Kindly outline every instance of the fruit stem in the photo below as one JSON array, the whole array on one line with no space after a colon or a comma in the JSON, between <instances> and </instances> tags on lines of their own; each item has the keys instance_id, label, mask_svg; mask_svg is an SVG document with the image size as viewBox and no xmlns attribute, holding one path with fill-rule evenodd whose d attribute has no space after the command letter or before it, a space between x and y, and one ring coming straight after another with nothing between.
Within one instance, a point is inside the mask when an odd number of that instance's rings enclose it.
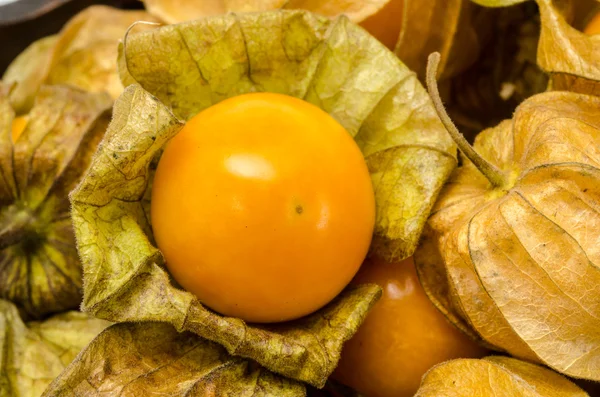
<instances>
[{"instance_id":1,"label":"fruit stem","mask_svg":"<svg viewBox=\"0 0 600 397\"><path fill-rule=\"evenodd\" d=\"M445 109L440 96L436 79L437 71L440 59L440 55L437 51L429 55L426 74L426 82L428 91L438 116L446 129L460 150L477 168L488 180L494 187L500 187L505 185L507 179L505 175L502 171L479 155L463 136L454 124Z\"/></svg>"}]
</instances>

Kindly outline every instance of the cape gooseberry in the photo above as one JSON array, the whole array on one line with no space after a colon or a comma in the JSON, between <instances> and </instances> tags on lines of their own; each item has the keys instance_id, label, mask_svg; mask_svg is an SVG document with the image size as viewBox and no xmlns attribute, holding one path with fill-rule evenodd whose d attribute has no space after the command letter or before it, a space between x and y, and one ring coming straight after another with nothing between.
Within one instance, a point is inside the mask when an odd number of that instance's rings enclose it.
<instances>
[{"instance_id":1,"label":"cape gooseberry","mask_svg":"<svg viewBox=\"0 0 600 397\"><path fill-rule=\"evenodd\" d=\"M330 301L348 284L359 268L369 248L375 220L374 192L364 157L349 133L333 118L315 105L289 96L271 93L252 93L231 98L204 110L189 120L183 128L167 145L157 167L152 189L151 212L154 235L171 274L182 287L196 295L206 306L224 315L237 317L250 322L276 322L294 319L312 313Z\"/></svg>"}]
</instances>

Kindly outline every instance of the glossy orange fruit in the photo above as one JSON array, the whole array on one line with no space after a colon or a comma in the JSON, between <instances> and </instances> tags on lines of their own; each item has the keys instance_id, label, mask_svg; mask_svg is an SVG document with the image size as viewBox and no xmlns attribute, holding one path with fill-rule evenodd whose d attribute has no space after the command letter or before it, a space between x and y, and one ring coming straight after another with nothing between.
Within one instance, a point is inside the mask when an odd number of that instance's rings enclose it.
<instances>
[{"instance_id":1,"label":"glossy orange fruit","mask_svg":"<svg viewBox=\"0 0 600 397\"><path fill-rule=\"evenodd\" d=\"M313 312L329 302L348 284L359 268L369 248L375 220L374 194L368 170L361 152L348 132L329 115L314 105L293 97L270 93L253 93L228 99L197 114L168 144L159 162L152 190L151 213L154 235L171 274L181 286L194 294L207 306L224 315L238 317L250 322L278 322L297 318Z\"/></svg>"},{"instance_id":2,"label":"glossy orange fruit","mask_svg":"<svg viewBox=\"0 0 600 397\"><path fill-rule=\"evenodd\" d=\"M384 291L381 299L368 315L365 321L353 338L344 344L341 360L333 377L368 397L412 397L419 387L422 376L434 365L447 360L457 358L475 358L484 356L486 351L453 326L433 305L427 297L419 282L412 257L398 263L387 263L380 259L368 260L363 265L352 283L375 283L381 285Z\"/></svg>"},{"instance_id":3,"label":"glossy orange fruit","mask_svg":"<svg viewBox=\"0 0 600 397\"><path fill-rule=\"evenodd\" d=\"M589 35L593 35L600 34L600 13L596 13L590 20L587 24L583 32Z\"/></svg>"},{"instance_id":4,"label":"glossy orange fruit","mask_svg":"<svg viewBox=\"0 0 600 397\"><path fill-rule=\"evenodd\" d=\"M14 118L12 124L12 139L15 143L24 130L28 122L28 120L27 116L20 116Z\"/></svg>"},{"instance_id":5,"label":"glossy orange fruit","mask_svg":"<svg viewBox=\"0 0 600 397\"><path fill-rule=\"evenodd\" d=\"M360 25L389 48L389 49L394 50L402 27L402 17L404 4L404 0L390 0L384 7L375 14L369 17L360 23Z\"/></svg>"}]
</instances>

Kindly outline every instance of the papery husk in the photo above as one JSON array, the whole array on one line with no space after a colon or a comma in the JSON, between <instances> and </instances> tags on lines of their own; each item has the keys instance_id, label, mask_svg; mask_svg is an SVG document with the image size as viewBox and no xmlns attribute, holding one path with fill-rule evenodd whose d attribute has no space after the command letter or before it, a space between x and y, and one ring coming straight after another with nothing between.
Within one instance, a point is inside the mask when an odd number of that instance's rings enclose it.
<instances>
[{"instance_id":1,"label":"papery husk","mask_svg":"<svg viewBox=\"0 0 600 397\"><path fill-rule=\"evenodd\" d=\"M11 129L14 113L9 102L9 88L5 85L0 91L0 185L0 298L12 301L29 317L38 318L50 313L59 312L77 307L81 300L82 274L80 261L76 251L69 210L68 193L78 182L90 161L108 123L108 114L112 101L106 94L92 94L64 86L44 86L38 92L25 129L17 141L13 143Z\"/></svg>"},{"instance_id":2,"label":"papery husk","mask_svg":"<svg viewBox=\"0 0 600 397\"><path fill-rule=\"evenodd\" d=\"M111 326L94 339L85 349L48 388L43 396L68 396L99 395L105 393L127 396L143 396L156 394L174 396L206 396L299 397L307 395L303 383L276 375L250 360L232 356L220 345L203 339L191 332L178 333L171 325L160 323L140 324L124 323Z\"/></svg>"},{"instance_id":3,"label":"papery husk","mask_svg":"<svg viewBox=\"0 0 600 397\"><path fill-rule=\"evenodd\" d=\"M531 97L519 106L513 119L481 133L476 139L474 148L484 158L504 173L504 184L495 188L466 157L463 166L458 168L444 188L428 222L421 247L416 252L415 259L423 286L432 300L454 323L499 349L521 358L542 363L572 377L600 380L600 115L600 98L567 92L549 92Z\"/></svg>"},{"instance_id":4,"label":"papery husk","mask_svg":"<svg viewBox=\"0 0 600 397\"><path fill-rule=\"evenodd\" d=\"M588 397L587 393L569 380L546 368L515 359L501 356L492 356L481 359L461 359L453 360L437 365L427 372L415 397L470 397L474 396L483 397L512 396L517 397Z\"/></svg>"},{"instance_id":5,"label":"papery husk","mask_svg":"<svg viewBox=\"0 0 600 397\"><path fill-rule=\"evenodd\" d=\"M153 244L149 214L149 201L154 167L163 147L188 119L203 109L226 98L249 92L266 91L288 94L316 104L339 121L355 139L365 155L374 182L378 215L373 250L390 258L401 258L412 254L427 216L444 181L455 165L454 146L436 116L430 100L414 75L385 47L344 18L333 21L303 11L276 11L267 13L221 16L129 35L119 61L124 84L133 83L114 105L114 117L100 150L82 183L71 195L74 223L84 267L84 310L114 321L167 321L180 330L190 330L225 347L230 354L252 359L274 372L321 387L336 366L343 342L351 337L381 293L377 286L350 287L326 307L311 316L286 324L250 327L238 319L223 317L206 309L191 294L172 285L159 250Z\"/></svg>"},{"instance_id":6,"label":"papery husk","mask_svg":"<svg viewBox=\"0 0 600 397\"><path fill-rule=\"evenodd\" d=\"M36 397L41 395L46 388L93 338L111 323L104 320L91 318L87 315L79 312L66 312L50 318L43 322L33 322L26 325L21 319L17 309L12 303L0 299L0 395L4 397Z\"/></svg>"},{"instance_id":7,"label":"papery husk","mask_svg":"<svg viewBox=\"0 0 600 397\"><path fill-rule=\"evenodd\" d=\"M3 77L6 83L18 83L11 95L11 102L18 115L29 112L36 93L43 84L55 85L60 84L68 84L92 92L108 92L114 100L124 91L117 72L117 53L118 43L130 25L137 21L157 22L157 20L145 11L130 11L99 5L86 8L69 20L57 35L41 39L33 43L10 64ZM141 26L137 29L149 28Z\"/></svg>"},{"instance_id":8,"label":"papery husk","mask_svg":"<svg viewBox=\"0 0 600 397\"><path fill-rule=\"evenodd\" d=\"M184 0L144 0L148 12L168 23L176 23L234 12L238 13L264 11L280 9L295 10L306 10L333 19L345 14L352 22L359 24L366 21L380 12L391 12L398 15L396 23L391 29L396 29L399 33L395 44L391 42L387 45L395 51L402 61L424 81L427 57L431 52L438 51L443 55L439 71L442 77L448 78L467 68L475 61L481 48L480 33L475 27L483 27L478 21L490 14L487 10L474 4L468 0L428 0L425 5L423 0L403 0L402 12L388 10L388 4L395 0L336 0L332 1L312 0L209 0L202 1Z\"/></svg>"}]
</instances>

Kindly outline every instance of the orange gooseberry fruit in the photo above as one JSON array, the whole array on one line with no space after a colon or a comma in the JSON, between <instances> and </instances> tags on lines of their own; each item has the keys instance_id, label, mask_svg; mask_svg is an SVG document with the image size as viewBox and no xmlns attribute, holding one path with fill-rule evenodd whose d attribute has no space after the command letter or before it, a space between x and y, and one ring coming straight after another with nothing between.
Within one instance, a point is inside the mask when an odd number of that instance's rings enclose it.
<instances>
[{"instance_id":1,"label":"orange gooseberry fruit","mask_svg":"<svg viewBox=\"0 0 600 397\"><path fill-rule=\"evenodd\" d=\"M219 313L253 322L276 322L290 320L312 313L330 301L348 284L359 268L369 248L374 226L375 206L372 184L363 155L349 133L332 117L314 105L293 97L271 93L253 93L230 98L199 113L188 121L181 131L168 143L156 169L151 196L151 217L155 239L166 260L166 265L174 279L185 289L196 295L205 305Z\"/></svg>"},{"instance_id":2,"label":"orange gooseberry fruit","mask_svg":"<svg viewBox=\"0 0 600 397\"><path fill-rule=\"evenodd\" d=\"M583 32L589 35L593 35L600 34L600 12L598 12L590 19L586 26Z\"/></svg>"},{"instance_id":3,"label":"orange gooseberry fruit","mask_svg":"<svg viewBox=\"0 0 600 397\"><path fill-rule=\"evenodd\" d=\"M404 0L389 0L389 2L376 13L367 18L359 24L361 26L385 45L391 50L394 50L402 27L402 17L404 4Z\"/></svg>"},{"instance_id":4,"label":"orange gooseberry fruit","mask_svg":"<svg viewBox=\"0 0 600 397\"><path fill-rule=\"evenodd\" d=\"M333 376L337 380L370 397L412 397L419 387L422 376L433 366L441 362L456 358L475 358L484 356L486 351L452 325L434 306L429 300L419 282L412 257L398 263L387 263L380 259L367 260L351 283L376 283L383 287L383 296L368 315L365 321L353 338L344 344L340 362Z\"/></svg>"},{"instance_id":5,"label":"orange gooseberry fruit","mask_svg":"<svg viewBox=\"0 0 600 397\"><path fill-rule=\"evenodd\" d=\"M24 130L28 122L28 120L27 116L20 116L14 118L12 124L12 139L15 143Z\"/></svg>"}]
</instances>

